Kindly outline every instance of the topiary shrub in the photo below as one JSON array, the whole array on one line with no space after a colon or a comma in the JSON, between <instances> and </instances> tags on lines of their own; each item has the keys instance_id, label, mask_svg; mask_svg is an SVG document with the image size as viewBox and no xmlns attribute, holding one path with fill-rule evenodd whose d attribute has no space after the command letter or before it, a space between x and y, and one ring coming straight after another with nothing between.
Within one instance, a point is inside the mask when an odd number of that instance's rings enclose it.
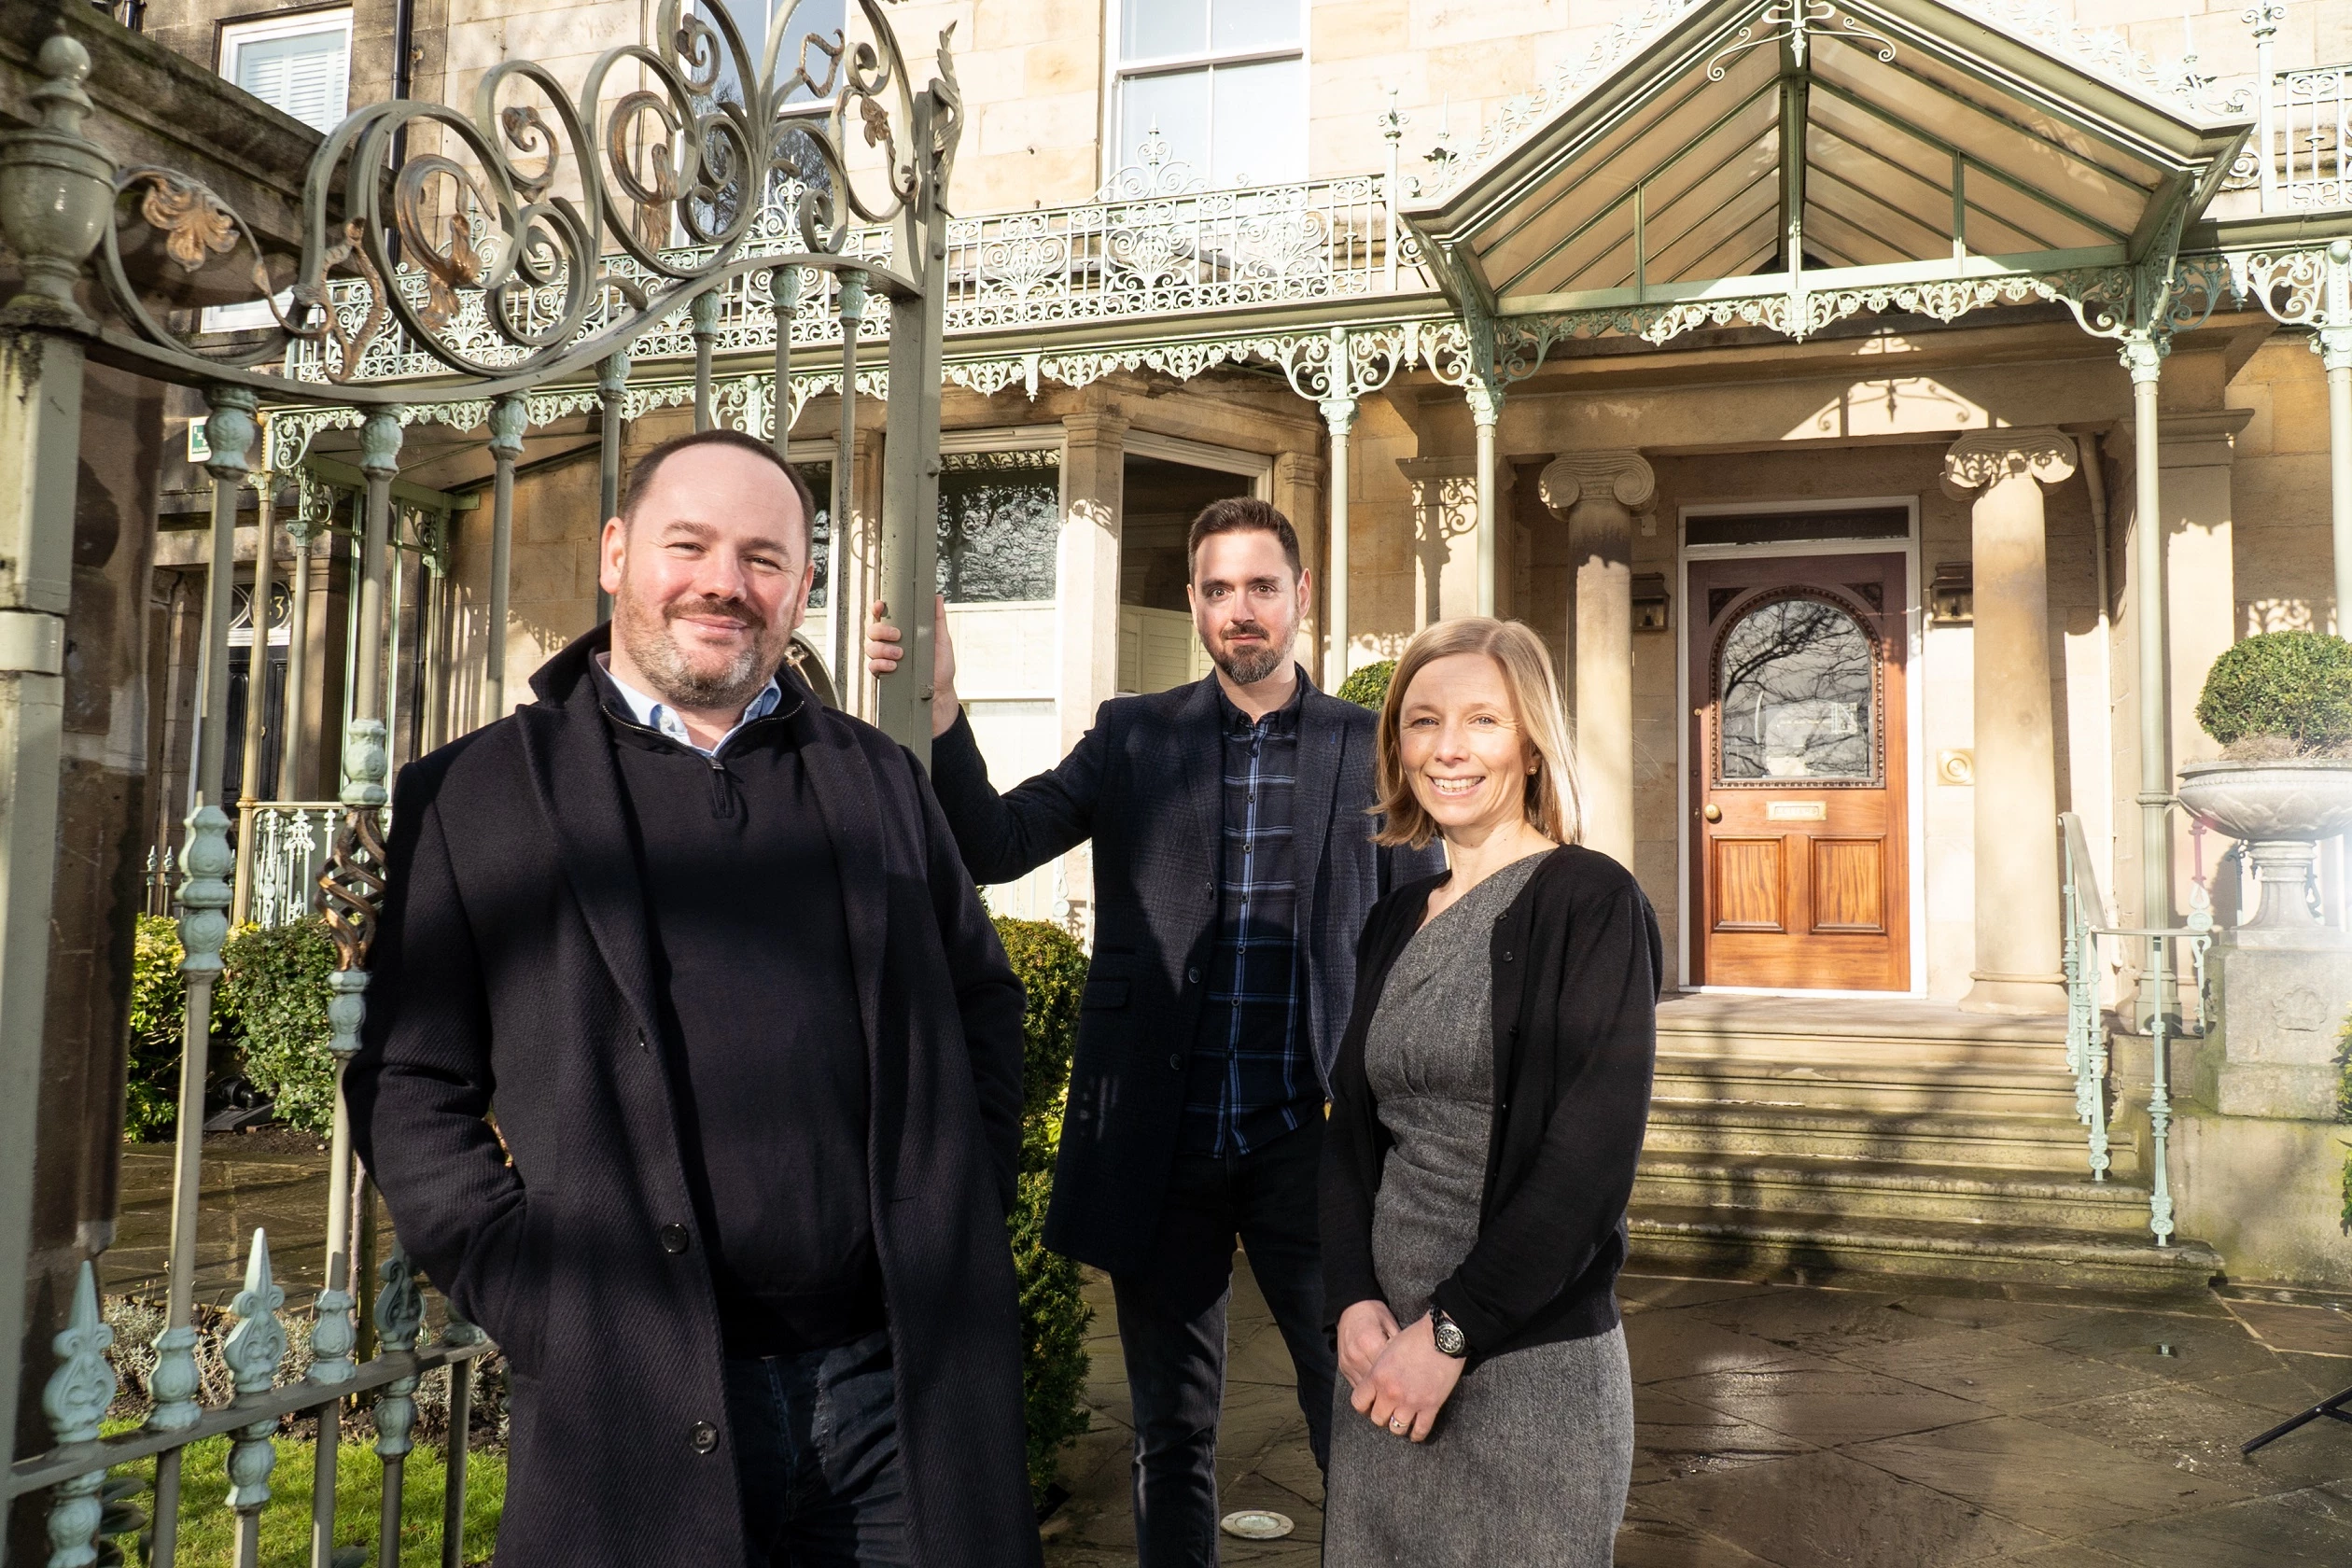
<instances>
[{"instance_id":1,"label":"topiary shrub","mask_svg":"<svg viewBox=\"0 0 2352 1568\"><path fill-rule=\"evenodd\" d=\"M2323 633L2290 631L2258 635L2234 644L2213 662L2194 713L2200 724L2233 759L2249 761L2290 757L2352 757L2352 642Z\"/></svg>"},{"instance_id":2,"label":"topiary shrub","mask_svg":"<svg viewBox=\"0 0 2352 1568\"><path fill-rule=\"evenodd\" d=\"M1396 667L1395 660L1383 660L1357 668L1343 679L1336 694L1339 697L1377 712L1382 705Z\"/></svg>"},{"instance_id":3,"label":"topiary shrub","mask_svg":"<svg viewBox=\"0 0 2352 1568\"><path fill-rule=\"evenodd\" d=\"M185 987L179 966L185 958L176 922L168 917L143 915L136 917L129 1019L129 1063L126 1083L123 1136L128 1142L158 1141L172 1137L175 1128L185 1006Z\"/></svg>"},{"instance_id":4,"label":"topiary shrub","mask_svg":"<svg viewBox=\"0 0 2352 1568\"><path fill-rule=\"evenodd\" d=\"M334 1060L326 1046L332 1030L328 1020L329 977L335 968L338 955L322 915L278 926L245 925L231 935L222 952L226 972L217 987L217 1020L224 1012L241 1029L243 1071L248 1082L272 1099L276 1119L319 1136L330 1131L335 1101Z\"/></svg>"},{"instance_id":5,"label":"topiary shrub","mask_svg":"<svg viewBox=\"0 0 2352 1568\"><path fill-rule=\"evenodd\" d=\"M1089 1428L1088 1413L1082 1397L1088 1366L1085 1339L1093 1313L1084 1299L1079 1267L1044 1248L1042 1232L1052 1186L1052 1166L1060 1132L1087 959L1083 946L1062 928L1047 922L999 917L993 921L1026 993L1022 1148L1015 1205L1007 1222L1019 1286L1024 1351L1023 1372L1028 1467L1034 1498L1042 1501L1055 1479L1060 1452Z\"/></svg>"}]
</instances>

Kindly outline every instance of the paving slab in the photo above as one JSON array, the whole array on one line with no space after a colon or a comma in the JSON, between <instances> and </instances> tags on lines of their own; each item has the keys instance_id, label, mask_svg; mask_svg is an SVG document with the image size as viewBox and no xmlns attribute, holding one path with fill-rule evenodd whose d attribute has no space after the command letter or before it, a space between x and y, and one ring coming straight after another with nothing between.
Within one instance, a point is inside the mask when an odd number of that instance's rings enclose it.
<instances>
[{"instance_id":1,"label":"paving slab","mask_svg":"<svg viewBox=\"0 0 2352 1568\"><path fill-rule=\"evenodd\" d=\"M1847 1456L1981 1507L1986 1511L2061 1538L2241 1500L2249 1490L2214 1476L2165 1465L2036 1421L2007 1416L1847 1448Z\"/></svg>"},{"instance_id":2,"label":"paving slab","mask_svg":"<svg viewBox=\"0 0 2352 1568\"><path fill-rule=\"evenodd\" d=\"M2322 1565L2336 1568L2352 1561L2352 1502L2315 1489L2206 1510L2187 1516L2133 1522L2089 1537L2088 1544L2142 1568L2284 1568L2288 1565Z\"/></svg>"},{"instance_id":3,"label":"paving slab","mask_svg":"<svg viewBox=\"0 0 2352 1568\"><path fill-rule=\"evenodd\" d=\"M1695 1476L1645 1489L1647 1507L1785 1568L1941 1568L1999 1555L2014 1555L2053 1543L2051 1536L1995 1515L1977 1505L1836 1452L1817 1451L1767 1463Z\"/></svg>"},{"instance_id":4,"label":"paving slab","mask_svg":"<svg viewBox=\"0 0 2352 1568\"><path fill-rule=\"evenodd\" d=\"M1860 1345L1837 1352L1840 1360L2012 1413L2037 1411L2081 1400L2112 1396L2120 1388L2154 1385L2166 1380L2141 1368L2071 1353L1991 1331L1953 1327L1930 1338Z\"/></svg>"}]
</instances>

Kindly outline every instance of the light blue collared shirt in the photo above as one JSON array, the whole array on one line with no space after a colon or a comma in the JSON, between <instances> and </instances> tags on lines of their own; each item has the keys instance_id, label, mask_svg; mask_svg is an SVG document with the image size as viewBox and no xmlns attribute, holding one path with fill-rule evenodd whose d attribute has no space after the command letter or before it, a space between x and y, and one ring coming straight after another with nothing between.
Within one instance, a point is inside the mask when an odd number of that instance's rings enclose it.
<instances>
[{"instance_id":1,"label":"light blue collared shirt","mask_svg":"<svg viewBox=\"0 0 2352 1568\"><path fill-rule=\"evenodd\" d=\"M784 701L780 682L774 677L745 708L735 724L711 748L695 744L681 718L666 705L629 685L611 672L609 653L598 653L595 662L630 709L636 721L700 754L713 757L748 724L775 713Z\"/></svg>"}]
</instances>

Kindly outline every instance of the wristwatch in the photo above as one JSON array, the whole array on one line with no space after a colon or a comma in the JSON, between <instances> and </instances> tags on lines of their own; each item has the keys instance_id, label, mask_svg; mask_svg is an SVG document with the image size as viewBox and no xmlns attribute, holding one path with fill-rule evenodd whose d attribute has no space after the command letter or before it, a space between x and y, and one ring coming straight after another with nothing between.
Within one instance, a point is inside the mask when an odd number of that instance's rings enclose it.
<instances>
[{"instance_id":1,"label":"wristwatch","mask_svg":"<svg viewBox=\"0 0 2352 1568\"><path fill-rule=\"evenodd\" d=\"M1439 1352L1451 1358L1460 1359L1466 1357L1469 1348L1466 1337L1459 1325L1441 1309L1432 1308L1431 1316L1435 1347Z\"/></svg>"}]
</instances>

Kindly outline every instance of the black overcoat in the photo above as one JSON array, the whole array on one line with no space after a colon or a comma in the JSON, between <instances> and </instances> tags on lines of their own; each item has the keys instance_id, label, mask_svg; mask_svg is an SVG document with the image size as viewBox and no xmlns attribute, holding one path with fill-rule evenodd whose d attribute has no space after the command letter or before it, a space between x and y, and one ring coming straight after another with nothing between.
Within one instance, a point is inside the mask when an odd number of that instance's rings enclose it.
<instances>
[{"instance_id":1,"label":"black overcoat","mask_svg":"<svg viewBox=\"0 0 2352 1568\"><path fill-rule=\"evenodd\" d=\"M1216 675L1183 687L1104 702L1092 727L1060 764L1001 794L993 787L965 719L933 743L933 783L968 867L981 883L1006 882L1091 838L1095 936L1044 1239L1057 1252L1118 1274L1148 1264L1180 1137L1187 1060L1198 1026L1218 917L1217 875L1223 820L1223 742ZM1389 888L1443 867L1442 852L1378 848L1373 842L1375 715L1362 707L1321 693L1303 674L1292 819L1305 1031L1326 1086L1354 992L1356 945L1369 910Z\"/></svg>"},{"instance_id":2,"label":"black overcoat","mask_svg":"<svg viewBox=\"0 0 2352 1568\"><path fill-rule=\"evenodd\" d=\"M401 770L396 792L384 920L374 944L364 1042L345 1078L356 1141L405 1246L463 1316L497 1340L511 1366L511 1458L498 1568L740 1564L747 1560L714 1299L685 1176L652 987L644 899L590 658L609 641L602 628L556 655L532 680L539 700ZM810 781L835 847L869 1066L869 1187L897 1371L899 1427L917 1560L926 1568L1002 1568L1039 1561L1025 1471L1017 1296L1005 1228L1019 1141L1022 995L914 759L875 730L809 702L795 720Z\"/></svg>"}]
</instances>

